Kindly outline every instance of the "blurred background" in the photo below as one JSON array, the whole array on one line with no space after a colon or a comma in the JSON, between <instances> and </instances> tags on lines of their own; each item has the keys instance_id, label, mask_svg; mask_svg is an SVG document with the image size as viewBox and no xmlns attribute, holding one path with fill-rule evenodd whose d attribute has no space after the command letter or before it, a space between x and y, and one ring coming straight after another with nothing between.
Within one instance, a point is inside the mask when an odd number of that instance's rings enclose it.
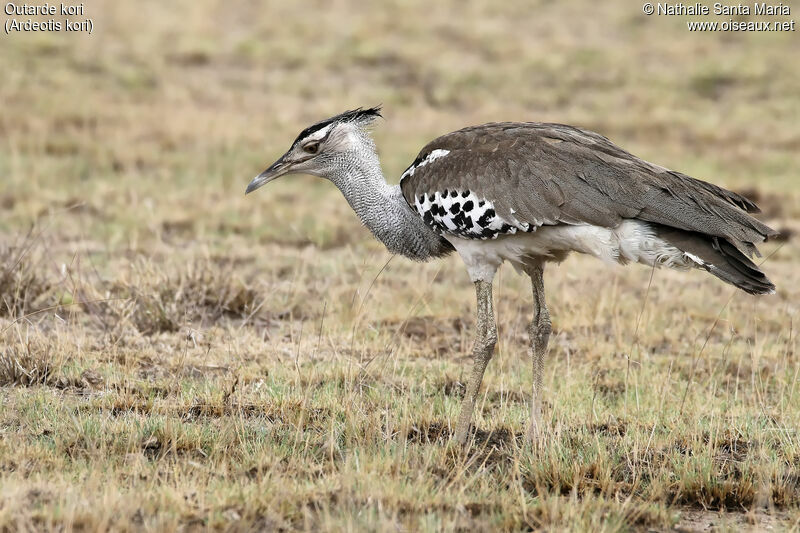
<instances>
[{"instance_id":1,"label":"blurred background","mask_svg":"<svg viewBox=\"0 0 800 533\"><path fill-rule=\"evenodd\" d=\"M93 19L93 33L18 33L2 36L0 51L2 113L0 119L1 230L7 236L51 216L62 240L86 240L102 249L135 248L143 243L192 238L215 244L242 234L249 243L288 241L333 246L343 239L356 243L369 239L331 185L306 176L285 179L245 200L242 193L248 181L286 149L299 131L311 123L349 108L383 104L385 118L375 132L387 179L394 182L427 140L462 126L490 121L519 120L563 122L598 131L643 158L728 187L778 193L794 198L800 139L800 70L797 33L689 33L685 17L645 16L637 3L525 1L493 2L286 2L146 1L132 3L85 2L85 17Z\"/></svg>"}]
</instances>

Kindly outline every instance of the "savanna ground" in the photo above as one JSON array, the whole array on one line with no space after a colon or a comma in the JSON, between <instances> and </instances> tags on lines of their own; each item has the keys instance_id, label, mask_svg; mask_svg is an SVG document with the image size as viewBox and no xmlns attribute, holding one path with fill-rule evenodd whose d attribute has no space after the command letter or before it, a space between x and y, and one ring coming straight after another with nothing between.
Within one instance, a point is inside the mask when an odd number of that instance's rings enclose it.
<instances>
[{"instance_id":1,"label":"savanna ground","mask_svg":"<svg viewBox=\"0 0 800 533\"><path fill-rule=\"evenodd\" d=\"M639 4L582 2L396 2L383 5L354 2L157 2L88 3L94 35L38 34L3 36L0 42L0 333L0 530L401 529L691 530L800 528L800 402L797 333L800 249L791 234L800 228L798 34L688 33L681 17L644 17ZM360 224L331 184L306 176L287 177L246 198L242 190L309 123L348 108L384 103L386 119L374 131L387 175L393 182L429 138L465 125L495 120L541 120L571 123L599 131L640 156L751 195L786 238L764 245L765 268L778 287L777 296L751 298L707 275L609 266L578 256L545 273L554 330L545 372L547 444L533 451L524 439L531 371L525 355L530 298L527 281L506 268L495 285L500 341L482 387L474 442L463 451L448 445L469 363L475 293L457 257L424 265L390 257Z\"/></svg>"}]
</instances>

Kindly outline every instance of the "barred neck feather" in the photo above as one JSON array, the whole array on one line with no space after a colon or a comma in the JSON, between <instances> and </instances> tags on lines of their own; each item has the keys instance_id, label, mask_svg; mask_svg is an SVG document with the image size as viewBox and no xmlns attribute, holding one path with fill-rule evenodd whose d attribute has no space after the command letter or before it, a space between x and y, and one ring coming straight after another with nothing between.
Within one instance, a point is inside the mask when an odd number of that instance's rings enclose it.
<instances>
[{"instance_id":1,"label":"barred neck feather","mask_svg":"<svg viewBox=\"0 0 800 533\"><path fill-rule=\"evenodd\" d=\"M426 225L405 199L399 185L390 185L384 179L378 158L373 146L362 146L361 149L349 152L338 161L335 169L327 177L338 187L363 224L383 243L390 252L402 255L415 260L423 261L449 254L453 249L449 243Z\"/></svg>"}]
</instances>

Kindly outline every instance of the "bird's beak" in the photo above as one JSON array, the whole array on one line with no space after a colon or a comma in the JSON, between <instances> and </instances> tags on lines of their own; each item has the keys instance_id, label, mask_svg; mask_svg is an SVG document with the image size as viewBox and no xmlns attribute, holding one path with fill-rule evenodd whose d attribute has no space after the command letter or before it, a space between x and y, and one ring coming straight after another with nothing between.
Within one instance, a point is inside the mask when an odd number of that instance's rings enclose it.
<instances>
[{"instance_id":1,"label":"bird's beak","mask_svg":"<svg viewBox=\"0 0 800 533\"><path fill-rule=\"evenodd\" d=\"M287 173L288 173L291 168L292 164L286 161L285 156L283 156L252 180L247 187L245 194L249 194L262 186Z\"/></svg>"}]
</instances>

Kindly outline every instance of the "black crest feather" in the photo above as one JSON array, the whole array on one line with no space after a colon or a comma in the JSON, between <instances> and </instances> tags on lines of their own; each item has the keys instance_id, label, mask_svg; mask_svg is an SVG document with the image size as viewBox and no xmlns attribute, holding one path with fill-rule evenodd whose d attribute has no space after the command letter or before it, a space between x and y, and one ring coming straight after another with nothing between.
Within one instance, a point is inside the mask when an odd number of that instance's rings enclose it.
<instances>
[{"instance_id":1,"label":"black crest feather","mask_svg":"<svg viewBox=\"0 0 800 533\"><path fill-rule=\"evenodd\" d=\"M366 109L360 108L349 110L319 122L303 130L295 140L293 144L321 129L333 123L346 123L351 122L356 123L365 122L369 122L381 116L382 118L380 105Z\"/></svg>"}]
</instances>

